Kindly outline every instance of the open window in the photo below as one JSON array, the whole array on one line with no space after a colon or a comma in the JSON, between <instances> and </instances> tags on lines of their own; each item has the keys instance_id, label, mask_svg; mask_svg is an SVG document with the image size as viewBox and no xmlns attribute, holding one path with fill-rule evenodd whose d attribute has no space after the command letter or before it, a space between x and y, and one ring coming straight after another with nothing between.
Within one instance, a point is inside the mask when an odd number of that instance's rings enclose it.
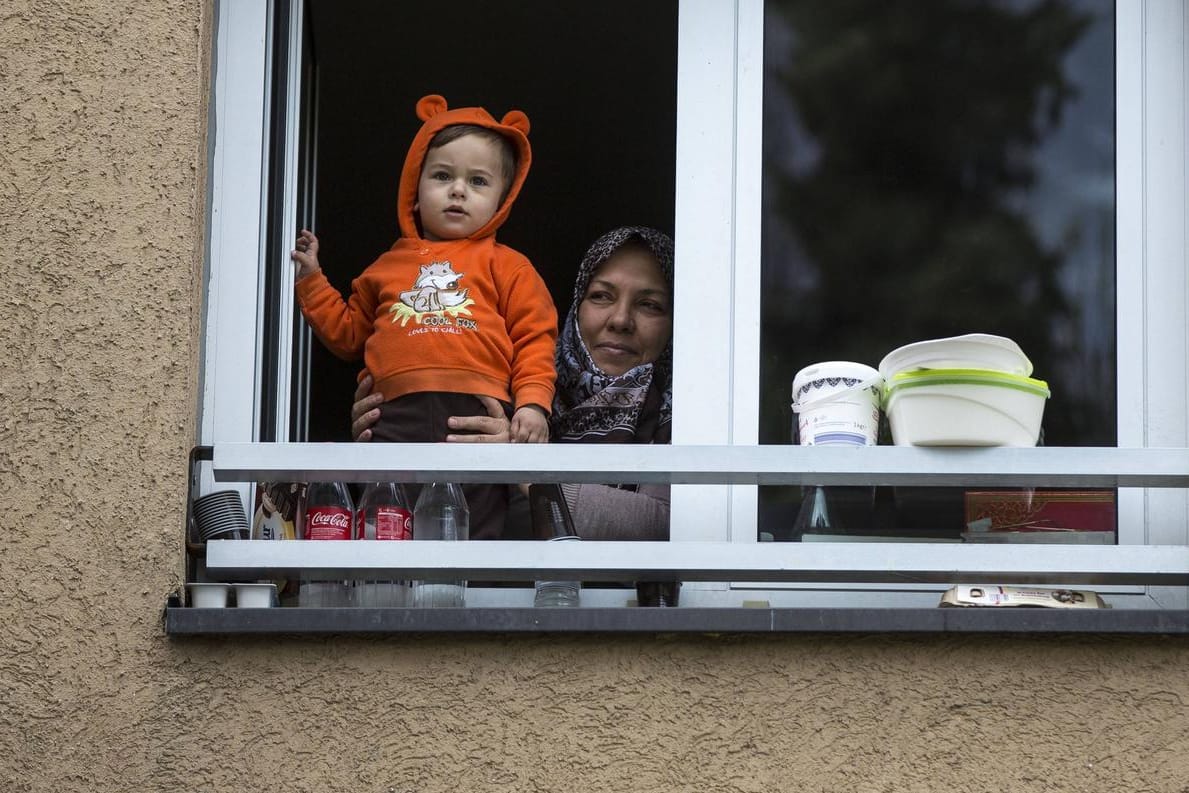
<instances>
[{"instance_id":1,"label":"open window","mask_svg":"<svg viewBox=\"0 0 1189 793\"><path fill-rule=\"evenodd\" d=\"M309 0L306 4L227 3L219 5L210 259L202 434L204 442L343 438L354 367L323 377L331 391L295 408L302 378L277 372L277 399L266 406L267 359L303 360L264 343L293 322L285 249L299 219L314 218L322 235L342 239L343 285L391 240L395 178L409 138L412 102L422 93L441 92L453 101L529 111L536 159L526 192L501 238L531 255L565 310L569 275L585 244L607 226L641 222L674 229L677 248L674 446L787 444L789 381L799 366L840 357L872 363L903 342L980 329L1016 337L1053 388L1044 441L1076 462L1083 448L1189 446L1186 258L1185 6L1175 2L943 3L929 13L879 2L852 12L791 0L647 4L648 25L635 4L587 11L541 4L521 27L500 25L522 13L516 3L472 30L499 30L497 50L524 56L477 58L459 83L436 82L439 59L404 47L410 15L371 25L388 5L349 18ZM672 538L750 544L787 526L789 497L747 485L674 487ZM1185 544L1188 513L1184 490L1119 490L1119 545ZM771 603L870 604L869 586L764 588ZM994 188L966 208L935 203L913 215L919 185L959 190L986 182ZM1132 587L1113 592L1118 602L1141 607L1185 606L1184 588ZM714 605L748 600L749 583L707 582L682 599ZM879 604L933 605L938 590L879 587ZM359 64L353 49L374 50L400 65L399 86ZM1014 108L1015 120L999 131L976 116L987 93ZM1027 555L1057 569L1063 548L1037 545ZM1013 34L1049 48L1012 58ZM971 58L991 33L1002 60ZM340 148L335 185L325 185L330 145ZM561 45L534 34L551 25L566 34ZM334 61L345 86L326 95ZM367 194L356 213L339 217L350 198ZM965 141L974 136L986 151L969 159ZM270 211L268 199L281 190L288 209ZM308 56L268 61L283 46ZM883 147L897 141L917 153L892 155ZM592 121L615 119L592 141ZM269 98L284 96L285 108L272 114ZM359 23L372 32L331 34ZM861 303L847 302L849 289L863 290ZM476 4L474 20L496 13ZM537 111L530 93L549 99Z\"/></svg>"},{"instance_id":2,"label":"open window","mask_svg":"<svg viewBox=\"0 0 1189 793\"><path fill-rule=\"evenodd\" d=\"M293 213L320 236L322 265L332 283L346 295L355 277L399 237L396 212L397 183L408 147L421 123L413 111L420 96L441 93L453 108L480 104L497 117L512 109L524 109L532 123L533 169L498 240L527 255L547 282L561 316L569 307L574 273L587 245L605 231L628 223L673 230L676 107L676 2L614 3L589 7L538 0L502 5L469 0L451 5L448 15L432 5L377 2L345 5L324 0L278 4L273 40L300 28L300 50L275 49L274 74L300 74L300 85L285 102L279 94L273 106L274 131L295 123L297 134L278 138L272 154L272 194L279 197L295 163L299 182L294 202L273 201L269 218L270 261L282 263L271 271L266 306L283 306L292 290L292 266L286 269L285 254L292 244ZM261 439L312 441L349 440L347 415L359 362L342 362L311 338L303 321L291 310L265 326L266 339L294 333L295 352L289 387L276 383L276 422L262 414ZM279 339L269 347L282 352L286 344Z\"/></svg>"}]
</instances>

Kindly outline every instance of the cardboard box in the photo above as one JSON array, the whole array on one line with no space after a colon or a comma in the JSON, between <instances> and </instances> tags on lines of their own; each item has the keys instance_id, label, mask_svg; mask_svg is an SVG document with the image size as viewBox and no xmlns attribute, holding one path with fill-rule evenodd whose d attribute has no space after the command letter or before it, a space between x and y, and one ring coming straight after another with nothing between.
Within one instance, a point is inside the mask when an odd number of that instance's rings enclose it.
<instances>
[{"instance_id":1,"label":"cardboard box","mask_svg":"<svg viewBox=\"0 0 1189 793\"><path fill-rule=\"evenodd\" d=\"M1008 491L967 491L965 495L965 519L967 531L974 532L1114 532L1116 528L1115 494L1113 490L1012 490Z\"/></svg>"},{"instance_id":2,"label":"cardboard box","mask_svg":"<svg viewBox=\"0 0 1189 793\"><path fill-rule=\"evenodd\" d=\"M938 607L1034 607L1076 609L1097 608L1110 608L1096 592L1084 590L1056 589L996 585L959 585L951 588L942 597Z\"/></svg>"},{"instance_id":3,"label":"cardboard box","mask_svg":"<svg viewBox=\"0 0 1189 793\"><path fill-rule=\"evenodd\" d=\"M996 544L1045 544L1114 545L1116 541L1116 533L1112 531L1035 530L1029 531L984 531L965 531L961 535L962 541L969 543Z\"/></svg>"},{"instance_id":4,"label":"cardboard box","mask_svg":"<svg viewBox=\"0 0 1189 793\"><path fill-rule=\"evenodd\" d=\"M259 482L256 487L255 506L253 516L251 538L258 540L295 540L301 538L300 514L307 485L303 483L278 482ZM291 603L298 597L298 580L275 579L270 582L275 584L281 602Z\"/></svg>"},{"instance_id":5,"label":"cardboard box","mask_svg":"<svg viewBox=\"0 0 1189 793\"><path fill-rule=\"evenodd\" d=\"M299 507L306 488L305 483L285 483L259 482L256 487L255 506L253 516L251 538L261 540L293 540L299 538Z\"/></svg>"}]
</instances>

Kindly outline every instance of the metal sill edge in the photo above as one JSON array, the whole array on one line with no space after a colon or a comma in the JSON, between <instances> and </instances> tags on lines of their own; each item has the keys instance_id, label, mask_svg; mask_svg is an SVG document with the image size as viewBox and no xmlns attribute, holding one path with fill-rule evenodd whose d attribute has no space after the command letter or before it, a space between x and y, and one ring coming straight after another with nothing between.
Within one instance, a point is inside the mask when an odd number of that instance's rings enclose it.
<instances>
[{"instance_id":1,"label":"metal sill edge","mask_svg":"<svg viewBox=\"0 0 1189 793\"><path fill-rule=\"evenodd\" d=\"M164 632L172 637L227 635L424 634L583 634L606 633L781 634L844 633L887 634L1122 634L1189 635L1189 610L1129 609L961 608L897 608L875 609L835 608L619 608L539 609L532 608L388 609L360 608L322 609L284 608L254 609L206 609L169 606L164 611Z\"/></svg>"}]
</instances>

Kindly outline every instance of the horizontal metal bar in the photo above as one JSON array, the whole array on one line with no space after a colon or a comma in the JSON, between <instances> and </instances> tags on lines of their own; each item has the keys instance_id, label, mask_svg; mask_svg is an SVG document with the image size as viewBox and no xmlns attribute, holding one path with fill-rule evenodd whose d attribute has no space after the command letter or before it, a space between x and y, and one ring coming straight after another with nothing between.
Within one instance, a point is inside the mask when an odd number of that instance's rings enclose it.
<instances>
[{"instance_id":1,"label":"horizontal metal bar","mask_svg":"<svg viewBox=\"0 0 1189 793\"><path fill-rule=\"evenodd\" d=\"M216 541L207 545L206 569L209 576L226 581L275 577L380 578L410 579L527 580L547 578L605 581L660 580L757 582L906 583L979 583L1073 585L1135 584L1189 585L1189 546L1019 546L906 543L856 543L605 542L555 543L524 541L476 542L294 541Z\"/></svg>"},{"instance_id":2,"label":"horizontal metal bar","mask_svg":"<svg viewBox=\"0 0 1189 793\"><path fill-rule=\"evenodd\" d=\"M217 481L372 481L389 479L420 483L445 480L461 482L667 483L671 484L969 486L1032 487L1189 487L1189 448L1041 447L1037 448L843 447L778 445L754 446L696 446L572 444L358 444L221 443L214 446L213 471Z\"/></svg>"}]
</instances>

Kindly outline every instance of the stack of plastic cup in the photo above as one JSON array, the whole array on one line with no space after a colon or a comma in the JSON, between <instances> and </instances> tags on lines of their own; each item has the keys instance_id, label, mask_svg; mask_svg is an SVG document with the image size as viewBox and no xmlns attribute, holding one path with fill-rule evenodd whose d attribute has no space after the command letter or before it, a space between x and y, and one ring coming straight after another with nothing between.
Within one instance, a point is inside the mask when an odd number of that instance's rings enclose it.
<instances>
[{"instance_id":1,"label":"stack of plastic cup","mask_svg":"<svg viewBox=\"0 0 1189 793\"><path fill-rule=\"evenodd\" d=\"M198 498L194 501L193 508L196 525L200 539L204 542L216 540L245 539L250 538L250 526L239 492L232 490L213 492Z\"/></svg>"}]
</instances>

